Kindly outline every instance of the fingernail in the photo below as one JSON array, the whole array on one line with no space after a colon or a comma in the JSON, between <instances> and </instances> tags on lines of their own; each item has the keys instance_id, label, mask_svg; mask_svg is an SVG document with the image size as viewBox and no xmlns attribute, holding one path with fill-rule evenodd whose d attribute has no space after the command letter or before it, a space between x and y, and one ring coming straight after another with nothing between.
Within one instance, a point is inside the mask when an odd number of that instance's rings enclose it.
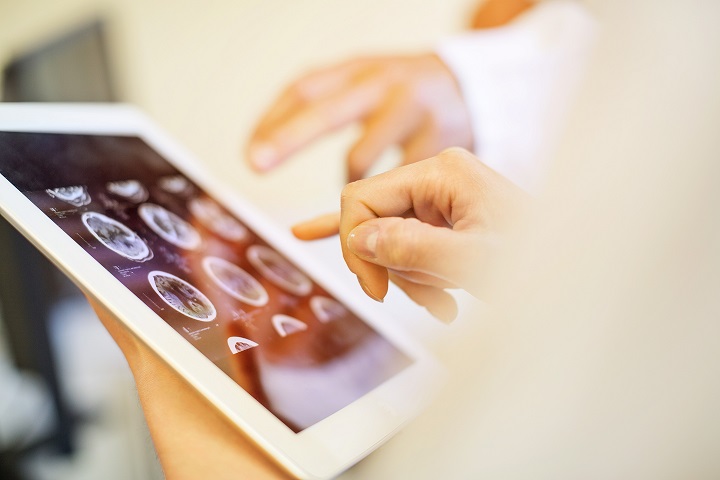
<instances>
[{"instance_id":1,"label":"fingernail","mask_svg":"<svg viewBox=\"0 0 720 480\"><path fill-rule=\"evenodd\" d=\"M448 325L454 322L456 318L456 312L444 311L442 312L431 312L431 314L437 318L441 323Z\"/></svg>"},{"instance_id":2,"label":"fingernail","mask_svg":"<svg viewBox=\"0 0 720 480\"><path fill-rule=\"evenodd\" d=\"M457 306L453 304L454 305L437 305L430 307L426 307L430 314L446 325L453 323L456 318L458 314Z\"/></svg>"},{"instance_id":3,"label":"fingernail","mask_svg":"<svg viewBox=\"0 0 720 480\"><path fill-rule=\"evenodd\" d=\"M359 225L352 230L349 235L347 241L348 248L354 253L362 257L370 259L375 259L379 230L378 226Z\"/></svg>"},{"instance_id":4,"label":"fingernail","mask_svg":"<svg viewBox=\"0 0 720 480\"><path fill-rule=\"evenodd\" d=\"M384 299L374 294L364 282L359 278L358 277L358 281L361 287L366 294L371 298L376 301L380 303L384 303Z\"/></svg>"},{"instance_id":5,"label":"fingernail","mask_svg":"<svg viewBox=\"0 0 720 480\"><path fill-rule=\"evenodd\" d=\"M251 146L249 153L251 163L260 171L266 171L273 167L277 162L277 153L274 147L268 143L259 143Z\"/></svg>"}]
</instances>

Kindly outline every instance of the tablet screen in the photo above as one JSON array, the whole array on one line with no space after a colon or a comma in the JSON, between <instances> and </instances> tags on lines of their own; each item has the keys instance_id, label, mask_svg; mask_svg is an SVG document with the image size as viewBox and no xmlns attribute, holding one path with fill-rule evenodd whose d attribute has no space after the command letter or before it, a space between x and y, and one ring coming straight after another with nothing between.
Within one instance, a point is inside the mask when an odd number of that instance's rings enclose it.
<instances>
[{"instance_id":1,"label":"tablet screen","mask_svg":"<svg viewBox=\"0 0 720 480\"><path fill-rule=\"evenodd\" d=\"M0 172L68 235L176 331L296 433L342 409L411 364L412 360L392 345L226 209L138 137L70 134L0 132Z\"/></svg>"}]
</instances>

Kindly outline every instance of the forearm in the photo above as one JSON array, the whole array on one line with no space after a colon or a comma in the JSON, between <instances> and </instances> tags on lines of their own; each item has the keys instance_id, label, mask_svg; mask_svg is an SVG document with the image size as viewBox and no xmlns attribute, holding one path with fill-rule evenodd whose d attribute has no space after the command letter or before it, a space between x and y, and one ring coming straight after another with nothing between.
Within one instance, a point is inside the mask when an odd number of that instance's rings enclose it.
<instances>
[{"instance_id":1,"label":"forearm","mask_svg":"<svg viewBox=\"0 0 720 480\"><path fill-rule=\"evenodd\" d=\"M527 10L533 7L536 2L529 0L488 0L481 2L474 14L471 23L471 28L476 29L482 29L499 27L508 23Z\"/></svg>"},{"instance_id":2,"label":"forearm","mask_svg":"<svg viewBox=\"0 0 720 480\"><path fill-rule=\"evenodd\" d=\"M137 384L139 396L153 441L166 478L170 480L206 478L219 479L241 478L265 480L290 478L275 465L266 455L234 428L196 391L159 359L146 356L144 365L133 370ZM171 391L172 401L158 401L167 397Z\"/></svg>"},{"instance_id":3,"label":"forearm","mask_svg":"<svg viewBox=\"0 0 720 480\"><path fill-rule=\"evenodd\" d=\"M98 316L125 355L135 380L139 397L157 454L166 476L170 480L203 478L222 479L232 479L243 478L265 480L290 478L250 441L230 425L213 406L159 357L119 323L116 318L101 305L89 300Z\"/></svg>"}]
</instances>

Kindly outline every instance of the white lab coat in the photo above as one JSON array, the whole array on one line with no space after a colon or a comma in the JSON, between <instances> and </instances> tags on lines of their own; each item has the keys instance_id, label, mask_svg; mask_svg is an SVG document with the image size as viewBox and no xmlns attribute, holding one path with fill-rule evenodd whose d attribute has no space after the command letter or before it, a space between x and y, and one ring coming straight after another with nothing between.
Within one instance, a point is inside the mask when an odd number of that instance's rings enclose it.
<instances>
[{"instance_id":1,"label":"white lab coat","mask_svg":"<svg viewBox=\"0 0 720 480\"><path fill-rule=\"evenodd\" d=\"M597 31L597 24L590 11L576 0L548 0L535 6L506 26L492 29L472 31L443 40L436 51L453 72L461 88L471 119L475 143L475 152L485 163L526 189L533 191L538 189L555 146L568 109L588 60Z\"/></svg>"}]
</instances>

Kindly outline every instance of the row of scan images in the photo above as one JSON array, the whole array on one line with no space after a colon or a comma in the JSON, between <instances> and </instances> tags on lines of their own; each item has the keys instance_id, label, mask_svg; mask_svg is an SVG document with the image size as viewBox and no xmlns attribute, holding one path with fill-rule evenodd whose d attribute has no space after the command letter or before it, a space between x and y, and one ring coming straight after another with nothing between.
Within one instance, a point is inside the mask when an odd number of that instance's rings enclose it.
<instances>
[{"instance_id":1,"label":"row of scan images","mask_svg":"<svg viewBox=\"0 0 720 480\"><path fill-rule=\"evenodd\" d=\"M135 232L122 223L98 212L88 211L81 215L82 222L90 233L107 248L120 255L131 260L142 262L152 258L153 254L146 242ZM262 245L251 245L246 251L247 260L270 282L294 295L304 296L311 292L312 286L310 279L270 248ZM217 281L228 294L245 303L255 306L264 306L268 300L267 293L259 282L247 272L238 266L217 257L207 257L203 262L203 266L208 275ZM157 217L144 213L143 207L147 206L154 211L160 211L164 215L175 215L161 207L153 204L143 204L139 207L140 217L153 230L160 229ZM182 222L188 225L185 221L176 216L174 222ZM226 287L231 284L235 287Z\"/></svg>"},{"instance_id":2,"label":"row of scan images","mask_svg":"<svg viewBox=\"0 0 720 480\"><path fill-rule=\"evenodd\" d=\"M181 248L189 250L197 249L201 243L201 236L194 227L173 213L158 205L144 202L150 197L148 191L138 180L126 180L122 181L109 182L106 186L107 191L133 204L143 204L138 207L139 214L149 227L165 240ZM188 202L188 208L191 214L207 228L225 239L232 242L249 239L249 231L234 218L226 213L212 200L206 197L195 197ZM46 193L50 196L76 207L88 205L92 200L85 186L72 186L47 189ZM182 176L162 177L157 183L166 191L176 194L189 191L191 184ZM137 254L127 258L137 261L143 261L148 259Z\"/></svg>"},{"instance_id":3,"label":"row of scan images","mask_svg":"<svg viewBox=\"0 0 720 480\"><path fill-rule=\"evenodd\" d=\"M136 261L145 261L152 258L153 254L146 242L135 232L122 223L98 212L88 211L81 215L82 222L89 232L104 246L121 256ZM269 281L288 292L298 296L305 296L313 289L311 280L271 248L261 245L250 245L246 251L246 256L251 265ZM240 267L218 257L206 257L202 263L204 270L225 292L244 303L254 306L264 306L268 300L268 294L259 282L251 275ZM154 230L156 224L155 217L148 217L141 214L141 218ZM147 206L163 208L152 204L144 204L139 207ZM185 222L177 217L178 221Z\"/></svg>"},{"instance_id":4,"label":"row of scan images","mask_svg":"<svg viewBox=\"0 0 720 480\"><path fill-rule=\"evenodd\" d=\"M103 245L122 257L137 262L144 262L153 258L153 252L145 241L137 233L121 222L98 212L88 211L81 214L81 220L88 231ZM279 287L298 296L308 295L312 288L311 281L282 257L270 248L260 245L252 245L247 250L248 261L268 280ZM183 249L194 250L201 245L201 236L193 226L180 217L159 205L151 203L142 203L138 208L138 215L147 226L164 240ZM244 285L242 289L226 289L227 282L219 282L224 291L241 301L254 306L261 306L267 303L267 294L260 284L249 274L237 266L218 258L206 260L203 265L210 278L224 280L235 278L234 285ZM193 198L189 203L189 209L194 216L229 240L238 240L240 230L244 239L248 236L247 229L233 218L223 212L215 202L206 198ZM88 205L90 201L86 188L81 186L47 189L49 195L75 205ZM134 188L125 190L127 195L138 200L147 200L147 195L137 195L139 188L146 189L134 181L108 183L108 190L121 185L130 185Z\"/></svg>"},{"instance_id":5,"label":"row of scan images","mask_svg":"<svg viewBox=\"0 0 720 480\"><path fill-rule=\"evenodd\" d=\"M138 205L138 216L150 229L167 242L186 250L196 250L201 244L201 236L193 226L182 218L159 205L146 202L149 197L147 189L137 180L109 182L106 187L109 192ZM161 300L174 310L192 319L204 322L213 321L217 314L215 306L200 290L188 282L169 273L156 270L148 273L148 281ZM81 215L83 226L106 248L127 259L137 262L144 262L153 258L153 252L145 241L134 231L124 224L99 212L87 211ZM207 256L201 261L204 272L225 293L245 304L261 308L269 302L269 295L260 282L241 267L219 257ZM312 281L268 246L252 245L246 251L246 256L251 265L271 283L294 295L306 297L312 290ZM188 201L188 208L193 216L209 229L229 241L241 241L249 238L249 231L209 198L197 197ZM311 297L309 304L316 318L324 323L344 317L348 313L344 306L332 299L319 295ZM76 207L89 205L92 200L85 186L71 186L45 190L48 195ZM295 318L282 314L274 314L271 321L276 332L282 337L308 329L307 324ZM189 194L193 190L190 184L183 176L172 176L159 179L158 185L171 194ZM229 349L235 354L258 345L254 341L240 337L231 337L228 341Z\"/></svg>"},{"instance_id":6,"label":"row of scan images","mask_svg":"<svg viewBox=\"0 0 720 480\"><path fill-rule=\"evenodd\" d=\"M106 183L106 187L109 192L123 198L129 202L137 204L146 201L149 197L149 192L139 181L130 179ZM76 207L87 205L92 201L85 187L79 186L69 186L45 190L48 194L65 202ZM162 189L169 193L179 195L192 193L193 188L189 181L181 175L173 175L164 177L158 179L158 186Z\"/></svg>"},{"instance_id":7,"label":"row of scan images","mask_svg":"<svg viewBox=\"0 0 720 480\"><path fill-rule=\"evenodd\" d=\"M170 273L159 271L153 271L148 274L148 281L155 292L170 307L186 316L199 321L210 322L214 320L217 314L216 308L208 298L198 289L188 282ZM345 307L335 300L324 296L317 295L310 298L310 307L316 318L324 324L344 317L347 313ZM307 324L293 317L283 314L274 314L271 320L274 330L282 337L307 330ZM232 352L236 353L257 346L256 342L240 337L231 337L228 344ZM232 288L230 283L218 283L224 290ZM224 261L215 257L208 257L209 262Z\"/></svg>"},{"instance_id":8,"label":"row of scan images","mask_svg":"<svg viewBox=\"0 0 720 480\"><path fill-rule=\"evenodd\" d=\"M212 302L197 288L185 280L167 272L156 270L148 273L148 280L152 288L165 303L175 310L190 318L205 322L211 322L216 318L217 312ZM339 302L323 296L317 295L310 298L310 305L311 309L320 322L325 323L341 318L347 314L347 310ZM246 278L247 273L235 265L216 257L207 257L205 264L218 261L223 262L234 269L239 269L243 274L242 278L230 276L224 278L212 277L223 290L236 298L242 289L244 298L248 298L247 284L243 283ZM260 289L250 293L250 295L262 295L267 302L267 295L259 282L253 285Z\"/></svg>"}]
</instances>

